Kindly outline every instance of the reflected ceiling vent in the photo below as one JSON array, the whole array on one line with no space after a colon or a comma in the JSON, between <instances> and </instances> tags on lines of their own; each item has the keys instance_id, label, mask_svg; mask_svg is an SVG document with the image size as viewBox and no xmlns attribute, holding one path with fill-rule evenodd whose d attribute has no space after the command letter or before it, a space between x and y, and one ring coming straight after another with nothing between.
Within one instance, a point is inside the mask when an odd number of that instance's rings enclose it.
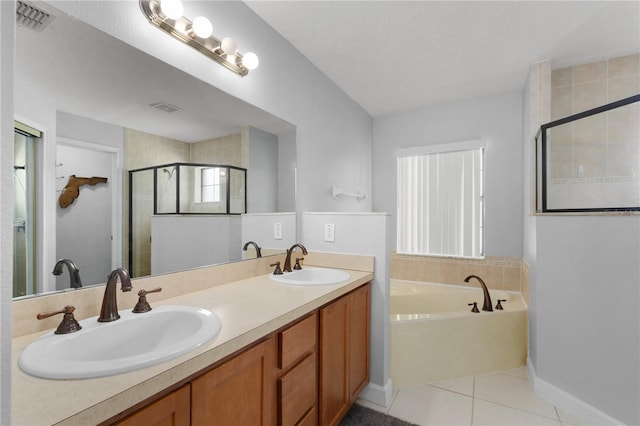
<instances>
[{"instance_id":1,"label":"reflected ceiling vent","mask_svg":"<svg viewBox=\"0 0 640 426\"><path fill-rule=\"evenodd\" d=\"M177 111L181 111L181 108L166 102L158 102L148 105L151 107L168 113L172 113Z\"/></svg>"},{"instance_id":2,"label":"reflected ceiling vent","mask_svg":"<svg viewBox=\"0 0 640 426\"><path fill-rule=\"evenodd\" d=\"M35 31L40 32L50 24L56 17L51 11L47 10L40 6L37 6L29 2L18 0L16 3L16 21L17 25L29 28Z\"/></svg>"}]
</instances>

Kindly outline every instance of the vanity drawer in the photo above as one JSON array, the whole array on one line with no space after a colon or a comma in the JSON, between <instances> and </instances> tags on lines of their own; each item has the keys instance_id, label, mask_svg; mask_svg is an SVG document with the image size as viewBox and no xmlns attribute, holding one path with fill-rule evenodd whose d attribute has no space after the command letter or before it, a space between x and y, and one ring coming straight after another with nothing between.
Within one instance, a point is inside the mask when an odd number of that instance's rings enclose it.
<instances>
[{"instance_id":1,"label":"vanity drawer","mask_svg":"<svg viewBox=\"0 0 640 426\"><path fill-rule=\"evenodd\" d=\"M297 365L284 375L278 379L279 423L282 426L311 423L316 423L312 420L317 417L317 412L315 408L317 403L316 355L312 353L305 358Z\"/></svg>"},{"instance_id":2,"label":"vanity drawer","mask_svg":"<svg viewBox=\"0 0 640 426\"><path fill-rule=\"evenodd\" d=\"M317 339L317 315L316 312L283 331L278 333L278 368L284 370L288 368L305 354L309 352L315 351Z\"/></svg>"}]
</instances>

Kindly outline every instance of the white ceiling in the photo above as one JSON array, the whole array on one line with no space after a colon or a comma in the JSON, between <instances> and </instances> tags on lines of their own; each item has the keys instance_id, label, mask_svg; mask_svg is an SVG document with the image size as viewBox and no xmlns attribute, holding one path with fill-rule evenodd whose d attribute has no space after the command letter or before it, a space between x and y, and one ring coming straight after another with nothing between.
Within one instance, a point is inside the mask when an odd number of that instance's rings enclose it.
<instances>
[{"instance_id":1,"label":"white ceiling","mask_svg":"<svg viewBox=\"0 0 640 426\"><path fill-rule=\"evenodd\" d=\"M554 69L640 52L640 1L494 1L246 1L249 6L351 97L374 117L429 105L523 89L531 64L549 58Z\"/></svg>"}]
</instances>

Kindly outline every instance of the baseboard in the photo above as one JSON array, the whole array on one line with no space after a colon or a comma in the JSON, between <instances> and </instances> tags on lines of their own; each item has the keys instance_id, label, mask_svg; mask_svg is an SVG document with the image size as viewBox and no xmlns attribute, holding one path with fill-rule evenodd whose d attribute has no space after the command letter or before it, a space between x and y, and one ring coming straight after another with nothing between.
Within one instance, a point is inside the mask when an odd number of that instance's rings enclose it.
<instances>
[{"instance_id":1,"label":"baseboard","mask_svg":"<svg viewBox=\"0 0 640 426\"><path fill-rule=\"evenodd\" d=\"M620 425L624 423L614 418L559 388L541 379L536 376L535 368L530 358L527 358L527 368L530 382L536 395L554 405L577 419L584 424L593 425Z\"/></svg>"},{"instance_id":2,"label":"baseboard","mask_svg":"<svg viewBox=\"0 0 640 426\"><path fill-rule=\"evenodd\" d=\"M385 407L390 406L393 393L392 381L389 379L384 386L381 386L370 382L362 391L359 395L359 398L366 400L380 406Z\"/></svg>"}]
</instances>

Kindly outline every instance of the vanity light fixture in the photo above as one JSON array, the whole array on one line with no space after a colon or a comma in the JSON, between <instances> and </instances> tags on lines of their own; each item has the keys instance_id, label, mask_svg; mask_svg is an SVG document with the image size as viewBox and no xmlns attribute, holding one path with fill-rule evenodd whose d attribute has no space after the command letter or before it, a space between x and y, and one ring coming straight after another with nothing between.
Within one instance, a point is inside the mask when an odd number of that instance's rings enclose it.
<instances>
[{"instance_id":1,"label":"vanity light fixture","mask_svg":"<svg viewBox=\"0 0 640 426\"><path fill-rule=\"evenodd\" d=\"M234 72L242 76L247 75L249 71L257 68L259 61L256 54L249 52L243 55L238 52L236 43L231 37L226 37L220 40L212 35L212 23L205 17L196 17L192 22L183 16L184 8L180 0L140 0L140 6L143 13L152 24L177 39L185 43Z\"/></svg>"}]
</instances>

